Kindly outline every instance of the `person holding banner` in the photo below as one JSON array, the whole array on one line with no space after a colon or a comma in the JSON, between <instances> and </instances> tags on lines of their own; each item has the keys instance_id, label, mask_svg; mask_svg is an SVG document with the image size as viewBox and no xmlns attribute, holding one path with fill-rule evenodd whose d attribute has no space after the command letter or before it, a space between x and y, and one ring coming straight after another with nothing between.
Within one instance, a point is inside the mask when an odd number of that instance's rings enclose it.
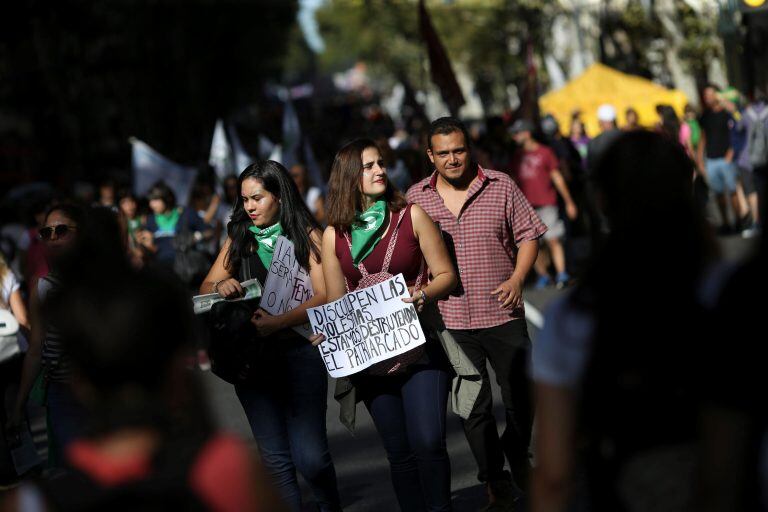
<instances>
[{"instance_id":1,"label":"person holding banner","mask_svg":"<svg viewBox=\"0 0 768 512\"><path fill-rule=\"evenodd\" d=\"M460 282L455 291L438 305L448 331L482 375L482 388L464 425L465 434L479 467L478 479L486 484L493 510L512 510L521 493L514 484L526 489L530 465L528 453L533 419L531 388L528 372L531 355L531 343L528 336L522 297L523 284L537 257L539 240L547 229L520 190L507 174L482 168L471 158L470 139L464 125L457 119L446 117L434 121L430 127L427 154L436 169L432 175L411 187L407 195L409 200L421 206L434 221L438 222L454 256ZM502 394L506 415L506 430L500 439L497 431L487 361L493 366ZM506 454L513 474L504 470Z\"/></svg>"},{"instance_id":2,"label":"person holding banner","mask_svg":"<svg viewBox=\"0 0 768 512\"><path fill-rule=\"evenodd\" d=\"M271 315L261 308L255 312L252 320L260 336L252 342L264 345L257 360L251 362L257 369L249 381L236 384L235 391L245 411L261 454L261 458L286 503L296 512L302 509L301 494L296 477L297 469L311 487L321 511L341 511L334 467L329 450L326 431L327 375L318 350L292 328L307 323L307 309L325 302L325 284L320 257L321 233L317 223L306 206L287 170L277 162L260 160L250 165L239 175L238 186L240 194L227 227L228 237L200 289L201 294L218 293L228 299L243 296L239 278L242 267L249 266L253 275L263 284L273 264L274 249L282 235L292 243L296 261L308 271L314 295L300 305L279 315Z\"/></svg>"},{"instance_id":3,"label":"person holding banner","mask_svg":"<svg viewBox=\"0 0 768 512\"><path fill-rule=\"evenodd\" d=\"M419 206L407 204L404 197L389 184L381 153L372 140L358 139L342 147L336 155L330 176L327 215L329 226L323 235L323 264L328 302L336 301L349 291L365 289L367 283L380 283L401 273L411 290L404 300L421 312L426 305L448 294L456 284L456 276L438 229ZM446 410L450 381L450 364L439 342L432 336L416 348L337 381L336 396L343 404L346 397L353 396L352 404L361 399L370 413L386 448L394 489L403 511L450 511L450 464L446 448ZM424 260L432 278L427 285ZM320 344L325 338L319 334L315 339Z\"/></svg>"}]
</instances>

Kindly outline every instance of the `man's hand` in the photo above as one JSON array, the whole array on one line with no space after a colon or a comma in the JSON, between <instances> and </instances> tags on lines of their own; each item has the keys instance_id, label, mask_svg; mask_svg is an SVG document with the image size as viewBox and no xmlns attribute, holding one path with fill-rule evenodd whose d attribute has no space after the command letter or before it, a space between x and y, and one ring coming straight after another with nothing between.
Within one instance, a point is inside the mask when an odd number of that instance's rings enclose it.
<instances>
[{"instance_id":1,"label":"man's hand","mask_svg":"<svg viewBox=\"0 0 768 512\"><path fill-rule=\"evenodd\" d=\"M273 316L264 310L260 308L254 312L251 322L255 325L260 336L264 337L269 335L284 328L282 319L282 315Z\"/></svg>"},{"instance_id":2,"label":"man's hand","mask_svg":"<svg viewBox=\"0 0 768 512\"><path fill-rule=\"evenodd\" d=\"M522 280L514 276L500 284L495 290L491 292L491 296L496 294L500 309L509 310L517 308L522 303Z\"/></svg>"},{"instance_id":3,"label":"man's hand","mask_svg":"<svg viewBox=\"0 0 768 512\"><path fill-rule=\"evenodd\" d=\"M570 201L566 203L566 213L567 215L570 220L574 220L577 218L578 214L578 209L576 205L573 201Z\"/></svg>"}]
</instances>

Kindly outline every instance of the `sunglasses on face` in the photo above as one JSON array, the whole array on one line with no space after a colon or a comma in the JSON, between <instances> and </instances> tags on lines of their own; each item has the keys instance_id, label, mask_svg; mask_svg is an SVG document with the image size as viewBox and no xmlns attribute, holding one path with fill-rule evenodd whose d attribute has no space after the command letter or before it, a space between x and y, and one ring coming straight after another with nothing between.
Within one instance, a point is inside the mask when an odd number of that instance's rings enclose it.
<instances>
[{"instance_id":1,"label":"sunglasses on face","mask_svg":"<svg viewBox=\"0 0 768 512\"><path fill-rule=\"evenodd\" d=\"M45 240L51 240L54 233L55 233L57 238L62 238L67 236L73 231L77 229L75 226L71 226L63 224L53 226L48 226L40 229L39 234L40 239Z\"/></svg>"}]
</instances>

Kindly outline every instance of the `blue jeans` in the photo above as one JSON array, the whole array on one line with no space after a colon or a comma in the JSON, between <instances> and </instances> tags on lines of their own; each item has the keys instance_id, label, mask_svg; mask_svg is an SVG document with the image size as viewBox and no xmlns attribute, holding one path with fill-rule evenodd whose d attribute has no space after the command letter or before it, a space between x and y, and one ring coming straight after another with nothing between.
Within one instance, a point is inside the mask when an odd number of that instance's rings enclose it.
<instances>
[{"instance_id":1,"label":"blue jeans","mask_svg":"<svg viewBox=\"0 0 768 512\"><path fill-rule=\"evenodd\" d=\"M403 376L381 377L362 376L355 382L379 432L389 461L392 481L401 510L405 512L438 511L450 511L450 462L446 448L446 412L450 381L450 373L441 367L429 365Z\"/></svg>"},{"instance_id":2,"label":"blue jeans","mask_svg":"<svg viewBox=\"0 0 768 512\"><path fill-rule=\"evenodd\" d=\"M49 466L58 467L63 464L65 451L70 443L82 436L84 427L88 418L87 411L74 396L69 383L54 381L50 381L47 387L46 402L49 433L50 438L49 443L50 450L49 455Z\"/></svg>"},{"instance_id":3,"label":"blue jeans","mask_svg":"<svg viewBox=\"0 0 768 512\"><path fill-rule=\"evenodd\" d=\"M270 474L279 492L292 511L301 511L301 494L296 476L296 469L311 487L321 511L334 511L341 510L334 466L329 452L326 429L327 390L328 382L327 372L318 350L302 338L296 343L286 343L286 348L269 356L269 374L266 378L248 385L239 385L235 387L237 395L246 413L264 465Z\"/></svg>"},{"instance_id":4,"label":"blue jeans","mask_svg":"<svg viewBox=\"0 0 768 512\"><path fill-rule=\"evenodd\" d=\"M726 193L733 193L736 191L737 179L736 168L733 163L729 162L724 158L718 158L714 159L706 158L706 170L710 187L716 194L720 195Z\"/></svg>"}]
</instances>

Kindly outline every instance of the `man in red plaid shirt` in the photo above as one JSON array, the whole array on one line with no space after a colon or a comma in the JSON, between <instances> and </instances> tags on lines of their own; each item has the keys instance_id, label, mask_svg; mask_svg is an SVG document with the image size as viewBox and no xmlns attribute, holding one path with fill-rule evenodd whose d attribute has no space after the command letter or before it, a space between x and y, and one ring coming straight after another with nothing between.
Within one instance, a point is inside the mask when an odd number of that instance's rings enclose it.
<instances>
[{"instance_id":1,"label":"man in red plaid shirt","mask_svg":"<svg viewBox=\"0 0 768 512\"><path fill-rule=\"evenodd\" d=\"M528 450L532 427L533 413L528 372L531 350L523 309L522 287L538 255L538 240L547 229L511 178L503 173L482 168L472 160L467 130L461 122L453 118L441 118L431 123L427 153L435 168L431 176L414 185L407 193L408 200L421 206L439 226L458 271L459 284L448 298L438 303L445 325L483 377L482 388L470 415L464 422L464 430L479 468L478 479L487 484L491 503L489 510L507 510L520 495L515 483L523 488L527 486L529 467ZM506 412L506 429L500 438L492 410L493 402L486 362L492 364L499 383ZM515 481L504 468L506 454Z\"/></svg>"}]
</instances>

